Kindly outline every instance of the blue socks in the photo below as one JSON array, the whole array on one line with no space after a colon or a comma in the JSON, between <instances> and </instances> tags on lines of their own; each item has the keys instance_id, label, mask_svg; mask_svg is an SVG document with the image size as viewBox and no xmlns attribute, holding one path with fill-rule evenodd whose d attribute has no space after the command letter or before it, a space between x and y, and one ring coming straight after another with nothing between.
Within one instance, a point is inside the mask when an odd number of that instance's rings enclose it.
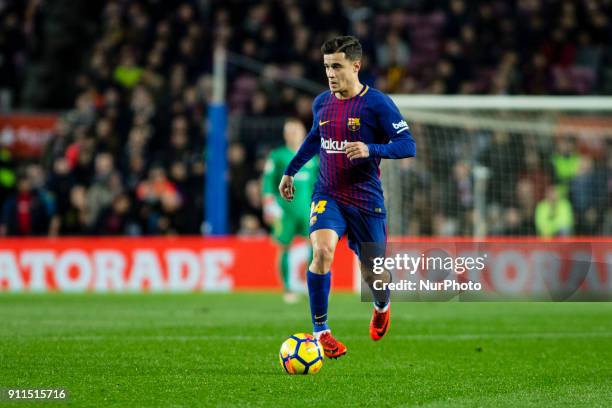
<instances>
[{"instance_id":1,"label":"blue socks","mask_svg":"<svg viewBox=\"0 0 612 408\"><path fill-rule=\"evenodd\" d=\"M390 302L389 301L390 294L388 290L387 289L387 293L386 300L375 300L374 302L374 306L378 312L382 312L386 311L387 306Z\"/></svg>"},{"instance_id":2,"label":"blue socks","mask_svg":"<svg viewBox=\"0 0 612 408\"><path fill-rule=\"evenodd\" d=\"M390 302L390 291L388 287L383 290L375 290L372 286L371 289L374 300L374 305L379 312L383 311Z\"/></svg>"},{"instance_id":3,"label":"blue socks","mask_svg":"<svg viewBox=\"0 0 612 408\"><path fill-rule=\"evenodd\" d=\"M383 290L376 290L373 285L370 285L370 289L372 293L374 302L374 306L379 313L387 310L387 306L390 302L390 290L388 286ZM389 282L392 282L392 277L389 273Z\"/></svg>"},{"instance_id":4,"label":"blue socks","mask_svg":"<svg viewBox=\"0 0 612 408\"><path fill-rule=\"evenodd\" d=\"M328 317L328 299L331 283L331 272L324 274L316 274L308 270L307 275L307 282L309 297L310 307L314 333L330 329L327 323Z\"/></svg>"}]
</instances>

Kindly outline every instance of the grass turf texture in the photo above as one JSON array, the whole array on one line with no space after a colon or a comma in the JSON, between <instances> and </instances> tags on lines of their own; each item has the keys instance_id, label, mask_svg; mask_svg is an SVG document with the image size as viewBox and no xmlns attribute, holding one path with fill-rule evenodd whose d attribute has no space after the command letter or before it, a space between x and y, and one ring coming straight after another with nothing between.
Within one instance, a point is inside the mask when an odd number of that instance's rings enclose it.
<instances>
[{"instance_id":1,"label":"grass turf texture","mask_svg":"<svg viewBox=\"0 0 612 408\"><path fill-rule=\"evenodd\" d=\"M310 376L287 376L278 363L278 350L286 335L310 329L307 301L289 306L283 304L278 294L190 295L0 295L0 387L66 387L70 393L69 401L57 406L296 406L480 406L612 406L612 303L394 303L391 330L384 340L375 344L367 336L371 307L352 295L332 295L329 319L337 336L348 345L348 355L338 360L326 360L320 373ZM0 405L38 406L42 404L0 402Z\"/></svg>"}]
</instances>

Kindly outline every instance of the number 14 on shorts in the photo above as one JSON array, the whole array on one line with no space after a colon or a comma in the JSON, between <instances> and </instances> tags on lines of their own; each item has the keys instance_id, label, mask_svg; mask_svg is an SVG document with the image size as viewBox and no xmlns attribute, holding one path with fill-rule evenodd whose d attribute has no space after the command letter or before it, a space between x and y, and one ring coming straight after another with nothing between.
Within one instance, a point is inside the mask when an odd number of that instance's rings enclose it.
<instances>
[{"instance_id":1,"label":"number 14 on shorts","mask_svg":"<svg viewBox=\"0 0 612 408\"><path fill-rule=\"evenodd\" d=\"M316 214L321 214L325 211L326 203L327 205L327 200L319 200L319 201L315 203L314 200L311 204L310 217L310 225L312 225L317 221L317 217Z\"/></svg>"}]
</instances>

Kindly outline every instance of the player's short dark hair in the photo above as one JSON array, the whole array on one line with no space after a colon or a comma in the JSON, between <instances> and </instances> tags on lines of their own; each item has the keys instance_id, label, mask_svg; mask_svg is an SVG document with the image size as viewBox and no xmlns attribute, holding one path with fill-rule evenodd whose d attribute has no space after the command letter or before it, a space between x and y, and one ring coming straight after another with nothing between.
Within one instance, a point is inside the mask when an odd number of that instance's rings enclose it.
<instances>
[{"instance_id":1,"label":"player's short dark hair","mask_svg":"<svg viewBox=\"0 0 612 408\"><path fill-rule=\"evenodd\" d=\"M353 61L361 59L362 55L362 47L359 41L356 37L352 36L339 36L328 40L321 46L321 50L322 54L331 54L344 52L347 59Z\"/></svg>"}]
</instances>

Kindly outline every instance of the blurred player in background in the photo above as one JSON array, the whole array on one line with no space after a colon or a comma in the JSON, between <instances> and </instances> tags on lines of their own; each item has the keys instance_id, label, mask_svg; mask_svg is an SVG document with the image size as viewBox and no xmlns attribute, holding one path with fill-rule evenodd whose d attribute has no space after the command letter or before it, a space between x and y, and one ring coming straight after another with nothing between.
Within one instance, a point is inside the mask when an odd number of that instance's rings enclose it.
<instances>
[{"instance_id":1,"label":"blurred player in background","mask_svg":"<svg viewBox=\"0 0 612 408\"><path fill-rule=\"evenodd\" d=\"M313 331L322 343L326 357L336 358L346 354L347 347L333 337L328 322L328 299L331 283L330 269L338 240L346 233L350 247L360 259L362 277L373 293L374 309L370 325L370 335L373 340L380 340L388 331L390 320L390 292L386 290L374 290L373 281L391 282L389 271L375 276L369 263L372 256L384 256L387 233L383 192L381 186L379 165L382 158L395 159L415 156L416 148L407 124L396 106L388 96L361 83L358 74L361 67L362 46L354 36L341 36L325 42L321 48L330 90L318 95L313 102L313 125L304 142L287 167L278 189L283 197L291 202L300 189L295 185L294 177L298 170L316 154L320 153L320 172L312 199L310 218L310 234L313 250L313 259L307 275ZM363 254L363 243L371 243L375 253Z\"/></svg>"},{"instance_id":2,"label":"blurred player in background","mask_svg":"<svg viewBox=\"0 0 612 408\"><path fill-rule=\"evenodd\" d=\"M295 176L294 180L297 190L293 201L289 202L281 198L278 187L284 171L304 140L307 130L298 118L290 118L285 121L283 132L285 145L272 151L267 159L263 177L263 205L264 219L272 228L272 236L279 246L279 253L278 266L282 280L284 291L283 299L288 303L296 303L299 299L290 286L289 249L294 238L298 236L309 237L309 220L308 213L314 185L318 170L318 159L314 158L306 163L303 167Z\"/></svg>"}]
</instances>

